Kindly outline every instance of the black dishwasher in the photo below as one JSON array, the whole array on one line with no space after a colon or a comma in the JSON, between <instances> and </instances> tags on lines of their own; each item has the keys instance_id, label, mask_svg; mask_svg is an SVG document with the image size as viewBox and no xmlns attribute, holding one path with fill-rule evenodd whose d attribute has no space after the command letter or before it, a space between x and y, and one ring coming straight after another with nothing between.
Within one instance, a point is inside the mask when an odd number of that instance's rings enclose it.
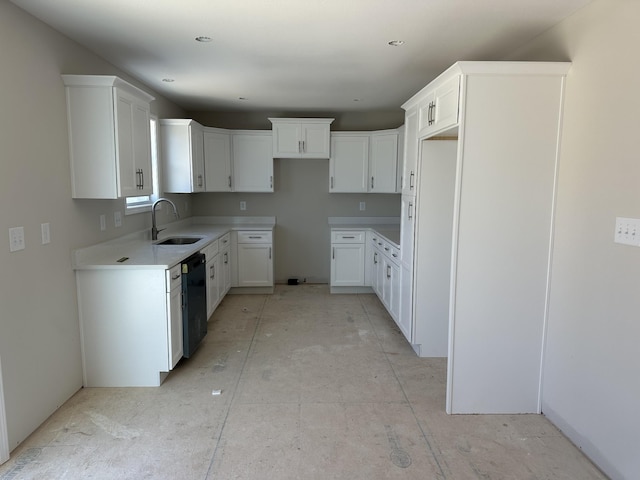
<instances>
[{"instance_id":1,"label":"black dishwasher","mask_svg":"<svg viewBox=\"0 0 640 480\"><path fill-rule=\"evenodd\" d=\"M205 255L201 253L196 253L182 262L182 296L183 342L183 356L189 358L196 350L207 332L207 321Z\"/></svg>"}]
</instances>

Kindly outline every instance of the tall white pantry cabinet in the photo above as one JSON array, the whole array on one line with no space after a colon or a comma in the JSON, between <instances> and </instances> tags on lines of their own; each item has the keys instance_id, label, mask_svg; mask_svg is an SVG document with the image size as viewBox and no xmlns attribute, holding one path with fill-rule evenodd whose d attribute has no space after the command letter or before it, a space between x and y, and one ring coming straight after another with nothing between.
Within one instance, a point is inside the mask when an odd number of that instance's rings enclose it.
<instances>
[{"instance_id":1,"label":"tall white pantry cabinet","mask_svg":"<svg viewBox=\"0 0 640 480\"><path fill-rule=\"evenodd\" d=\"M540 413L541 368L548 307L554 207L564 88L570 63L522 62L458 62L405 103L405 159L403 174L401 236L402 257L401 320L411 327L409 340L420 357L448 356L446 412L451 413Z\"/></svg>"}]
</instances>

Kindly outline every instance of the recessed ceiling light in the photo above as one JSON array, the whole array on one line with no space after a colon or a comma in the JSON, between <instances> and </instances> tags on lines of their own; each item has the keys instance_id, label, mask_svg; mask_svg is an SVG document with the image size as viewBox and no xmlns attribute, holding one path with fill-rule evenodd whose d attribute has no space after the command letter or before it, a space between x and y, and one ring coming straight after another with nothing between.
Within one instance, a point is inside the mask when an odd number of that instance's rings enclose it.
<instances>
[{"instance_id":1,"label":"recessed ceiling light","mask_svg":"<svg viewBox=\"0 0 640 480\"><path fill-rule=\"evenodd\" d=\"M171 83L174 82L174 79L170 78L163 78L162 81L167 83Z\"/></svg>"},{"instance_id":2,"label":"recessed ceiling light","mask_svg":"<svg viewBox=\"0 0 640 480\"><path fill-rule=\"evenodd\" d=\"M400 46L404 44L405 42L401 40L395 40L388 42L388 45L393 46Z\"/></svg>"},{"instance_id":3,"label":"recessed ceiling light","mask_svg":"<svg viewBox=\"0 0 640 480\"><path fill-rule=\"evenodd\" d=\"M238 97L238 99L242 101L247 100L247 98L245 97Z\"/></svg>"},{"instance_id":4,"label":"recessed ceiling light","mask_svg":"<svg viewBox=\"0 0 640 480\"><path fill-rule=\"evenodd\" d=\"M207 36L199 36L195 38L196 41L204 43L207 43L212 41L212 38Z\"/></svg>"},{"instance_id":5,"label":"recessed ceiling light","mask_svg":"<svg viewBox=\"0 0 640 480\"><path fill-rule=\"evenodd\" d=\"M358 98L353 99L354 102L358 102L361 100Z\"/></svg>"}]
</instances>

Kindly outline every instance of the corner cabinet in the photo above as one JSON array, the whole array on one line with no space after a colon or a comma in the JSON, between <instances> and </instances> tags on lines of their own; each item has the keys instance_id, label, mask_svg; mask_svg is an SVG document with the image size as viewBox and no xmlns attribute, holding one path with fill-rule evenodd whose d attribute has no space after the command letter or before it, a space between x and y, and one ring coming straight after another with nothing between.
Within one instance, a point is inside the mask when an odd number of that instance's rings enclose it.
<instances>
[{"instance_id":1,"label":"corner cabinet","mask_svg":"<svg viewBox=\"0 0 640 480\"><path fill-rule=\"evenodd\" d=\"M62 75L66 93L73 198L100 199L112 199L130 196L147 195L152 193L152 184L150 128L150 103L154 97L115 76L75 75Z\"/></svg>"},{"instance_id":2,"label":"corner cabinet","mask_svg":"<svg viewBox=\"0 0 640 480\"><path fill-rule=\"evenodd\" d=\"M163 179L164 191L170 193L192 193L205 191L204 150L203 126L193 120L187 119L160 119L159 121Z\"/></svg>"},{"instance_id":3,"label":"corner cabinet","mask_svg":"<svg viewBox=\"0 0 640 480\"><path fill-rule=\"evenodd\" d=\"M273 158L305 158L328 159L330 155L330 125L334 118L269 118L272 124L273 138Z\"/></svg>"}]
</instances>

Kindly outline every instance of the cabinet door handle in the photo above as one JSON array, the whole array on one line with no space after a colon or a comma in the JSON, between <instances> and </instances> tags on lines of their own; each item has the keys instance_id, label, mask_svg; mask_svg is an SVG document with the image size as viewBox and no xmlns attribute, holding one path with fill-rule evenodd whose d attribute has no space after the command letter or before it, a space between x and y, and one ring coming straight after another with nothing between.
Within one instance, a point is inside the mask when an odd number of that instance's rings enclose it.
<instances>
[{"instance_id":1,"label":"cabinet door handle","mask_svg":"<svg viewBox=\"0 0 640 480\"><path fill-rule=\"evenodd\" d=\"M409 203L408 208L408 218L410 221L413 217L413 204L411 203Z\"/></svg>"},{"instance_id":2,"label":"cabinet door handle","mask_svg":"<svg viewBox=\"0 0 640 480\"><path fill-rule=\"evenodd\" d=\"M143 189L144 187L144 174L143 169L140 169L140 189Z\"/></svg>"},{"instance_id":3,"label":"cabinet door handle","mask_svg":"<svg viewBox=\"0 0 640 480\"><path fill-rule=\"evenodd\" d=\"M390 269L391 271L391 266L389 265L387 265L387 278L391 278Z\"/></svg>"},{"instance_id":4,"label":"cabinet door handle","mask_svg":"<svg viewBox=\"0 0 640 480\"><path fill-rule=\"evenodd\" d=\"M272 259L272 247L269 247L269 259Z\"/></svg>"},{"instance_id":5,"label":"cabinet door handle","mask_svg":"<svg viewBox=\"0 0 640 480\"><path fill-rule=\"evenodd\" d=\"M302 153L302 141L299 141L298 144L299 149L299 153Z\"/></svg>"},{"instance_id":6,"label":"cabinet door handle","mask_svg":"<svg viewBox=\"0 0 640 480\"><path fill-rule=\"evenodd\" d=\"M224 263L227 264L228 262L228 253L225 252L224 257Z\"/></svg>"},{"instance_id":7,"label":"cabinet door handle","mask_svg":"<svg viewBox=\"0 0 640 480\"><path fill-rule=\"evenodd\" d=\"M334 178L332 175L330 178L330 188L333 189L334 187Z\"/></svg>"},{"instance_id":8,"label":"cabinet door handle","mask_svg":"<svg viewBox=\"0 0 640 480\"><path fill-rule=\"evenodd\" d=\"M270 176L270 188L273 189L273 176Z\"/></svg>"},{"instance_id":9,"label":"cabinet door handle","mask_svg":"<svg viewBox=\"0 0 640 480\"><path fill-rule=\"evenodd\" d=\"M177 274L173 276L172 275L171 280L178 280L176 279L180 278L181 275L179 274Z\"/></svg>"},{"instance_id":10,"label":"cabinet door handle","mask_svg":"<svg viewBox=\"0 0 640 480\"><path fill-rule=\"evenodd\" d=\"M201 187L203 186L203 179L201 174L198 174L198 186Z\"/></svg>"},{"instance_id":11,"label":"cabinet door handle","mask_svg":"<svg viewBox=\"0 0 640 480\"><path fill-rule=\"evenodd\" d=\"M212 265L210 268L210 278L213 279L215 278L215 265Z\"/></svg>"},{"instance_id":12,"label":"cabinet door handle","mask_svg":"<svg viewBox=\"0 0 640 480\"><path fill-rule=\"evenodd\" d=\"M414 172L412 171L411 170L409 182L409 186L410 190L413 190L414 186L414 181L413 183L414 177Z\"/></svg>"},{"instance_id":13,"label":"cabinet door handle","mask_svg":"<svg viewBox=\"0 0 640 480\"><path fill-rule=\"evenodd\" d=\"M374 178L372 175L371 180L371 189L374 189Z\"/></svg>"},{"instance_id":14,"label":"cabinet door handle","mask_svg":"<svg viewBox=\"0 0 640 480\"><path fill-rule=\"evenodd\" d=\"M399 257L398 256L396 253L392 253L392 256L395 258Z\"/></svg>"},{"instance_id":15,"label":"cabinet door handle","mask_svg":"<svg viewBox=\"0 0 640 480\"><path fill-rule=\"evenodd\" d=\"M389 247L385 247L384 249L385 251L389 251L391 249Z\"/></svg>"},{"instance_id":16,"label":"cabinet door handle","mask_svg":"<svg viewBox=\"0 0 640 480\"><path fill-rule=\"evenodd\" d=\"M302 144L302 151L303 153L306 152L306 143L303 139Z\"/></svg>"},{"instance_id":17,"label":"cabinet door handle","mask_svg":"<svg viewBox=\"0 0 640 480\"><path fill-rule=\"evenodd\" d=\"M231 188L231 175L229 175L228 178L228 187Z\"/></svg>"},{"instance_id":18,"label":"cabinet door handle","mask_svg":"<svg viewBox=\"0 0 640 480\"><path fill-rule=\"evenodd\" d=\"M377 252L374 252L374 264L377 264L378 263L377 258Z\"/></svg>"},{"instance_id":19,"label":"cabinet door handle","mask_svg":"<svg viewBox=\"0 0 640 480\"><path fill-rule=\"evenodd\" d=\"M332 259L335 259L335 247L332 247Z\"/></svg>"}]
</instances>

